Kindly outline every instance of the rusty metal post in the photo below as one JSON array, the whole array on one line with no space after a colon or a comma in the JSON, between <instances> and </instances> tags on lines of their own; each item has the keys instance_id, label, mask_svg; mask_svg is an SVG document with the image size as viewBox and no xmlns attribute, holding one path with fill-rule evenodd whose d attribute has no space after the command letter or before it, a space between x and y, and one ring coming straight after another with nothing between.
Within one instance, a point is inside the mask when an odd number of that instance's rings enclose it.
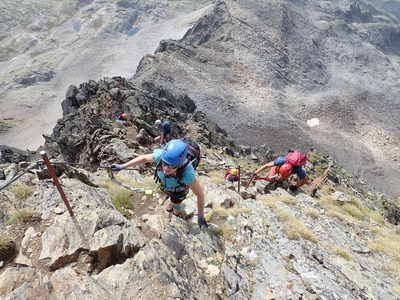
<instances>
[{"instance_id":1,"label":"rusty metal post","mask_svg":"<svg viewBox=\"0 0 400 300\"><path fill-rule=\"evenodd\" d=\"M71 217L74 215L74 214L70 205L63 190L55 172L47 156L45 151L41 151L40 153L44 161L45 165L46 165L53 180L56 185L59 192L64 202Z\"/></svg>"},{"instance_id":2,"label":"rusty metal post","mask_svg":"<svg viewBox=\"0 0 400 300\"><path fill-rule=\"evenodd\" d=\"M241 169L239 164L238 167L238 193L240 196L240 181L241 177L240 179L241 175Z\"/></svg>"}]
</instances>

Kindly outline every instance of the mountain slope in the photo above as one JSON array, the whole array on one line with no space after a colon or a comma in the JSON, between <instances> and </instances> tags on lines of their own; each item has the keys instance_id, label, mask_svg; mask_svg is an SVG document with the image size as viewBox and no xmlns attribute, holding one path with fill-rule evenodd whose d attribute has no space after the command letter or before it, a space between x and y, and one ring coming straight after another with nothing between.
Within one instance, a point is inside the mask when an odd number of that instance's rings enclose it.
<instances>
[{"instance_id":1,"label":"mountain slope","mask_svg":"<svg viewBox=\"0 0 400 300\"><path fill-rule=\"evenodd\" d=\"M347 170L379 189L393 195L397 195L399 158L396 148L399 137L399 90L398 79L400 74L399 61L400 45L398 20L388 13L363 2L353 8L353 2L339 1L322 3L318 1L299 2L219 1L214 11L204 17L179 41L163 41L155 54L145 56L131 82L147 87L154 83L175 93L187 94L214 121L223 128L239 143L253 145L265 144L277 153L284 154L287 148L299 148L305 150L315 148L322 152L336 157ZM312 118L319 118L319 126L310 127L305 123Z\"/></svg>"}]
</instances>

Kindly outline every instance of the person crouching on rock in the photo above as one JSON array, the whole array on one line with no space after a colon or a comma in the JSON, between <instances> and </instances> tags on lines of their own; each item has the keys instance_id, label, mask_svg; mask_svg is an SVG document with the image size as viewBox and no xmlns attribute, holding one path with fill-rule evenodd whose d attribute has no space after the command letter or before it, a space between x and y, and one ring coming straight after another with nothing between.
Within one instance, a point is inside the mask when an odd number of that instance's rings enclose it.
<instances>
[{"instance_id":1,"label":"person crouching on rock","mask_svg":"<svg viewBox=\"0 0 400 300\"><path fill-rule=\"evenodd\" d=\"M174 139L167 143L163 149L155 149L152 154L148 154L142 155L124 164L113 164L109 167L114 171L119 171L131 167L147 163L156 163L157 167L156 171L156 175L159 182L161 191L169 196L170 201L166 208L168 212L172 212L178 216L181 212L181 203L186 197L190 188L197 197L198 215L198 224L200 228L205 227L209 227L204 217L204 207L205 197L202 189L196 177L193 166L190 163L184 167L188 150L187 144L180 140Z\"/></svg>"},{"instance_id":2,"label":"person crouching on rock","mask_svg":"<svg viewBox=\"0 0 400 300\"><path fill-rule=\"evenodd\" d=\"M118 115L116 119L116 120L127 121L127 117L128 118L127 114L123 113L122 113Z\"/></svg>"},{"instance_id":3,"label":"person crouching on rock","mask_svg":"<svg viewBox=\"0 0 400 300\"><path fill-rule=\"evenodd\" d=\"M227 168L224 178L226 181L235 182L239 180L238 171L238 169L236 168L229 168L228 170Z\"/></svg>"},{"instance_id":4,"label":"person crouching on rock","mask_svg":"<svg viewBox=\"0 0 400 300\"><path fill-rule=\"evenodd\" d=\"M271 178L270 183L275 181L280 182L287 180L293 173L297 175L300 180L296 184L289 187L290 191L295 192L302 186L308 182L308 177L304 169L300 166L293 166L286 162L286 156L283 156L271 162L267 163L259 168L255 172L250 173L250 177L256 175L265 170L271 168L268 177Z\"/></svg>"},{"instance_id":5,"label":"person crouching on rock","mask_svg":"<svg viewBox=\"0 0 400 300\"><path fill-rule=\"evenodd\" d=\"M154 142L157 143L159 143L160 146L165 145L167 142L167 137L171 132L171 124L169 121L165 121L163 122L160 120L156 120L155 123L155 127L160 133L160 135L154 138Z\"/></svg>"}]
</instances>

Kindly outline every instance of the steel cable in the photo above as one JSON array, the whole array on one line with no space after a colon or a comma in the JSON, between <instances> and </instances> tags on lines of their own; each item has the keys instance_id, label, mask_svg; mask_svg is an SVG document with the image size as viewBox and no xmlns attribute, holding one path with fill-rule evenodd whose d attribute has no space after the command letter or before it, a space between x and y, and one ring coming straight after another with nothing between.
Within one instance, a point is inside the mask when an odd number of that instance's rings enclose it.
<instances>
[{"instance_id":1,"label":"steel cable","mask_svg":"<svg viewBox=\"0 0 400 300\"><path fill-rule=\"evenodd\" d=\"M1 187L0 188L0 192L3 189L8 186L15 181L26 173L40 165L41 164L37 163L36 164L32 166L27 169L22 173L18 175L11 179L11 180Z\"/></svg>"}]
</instances>

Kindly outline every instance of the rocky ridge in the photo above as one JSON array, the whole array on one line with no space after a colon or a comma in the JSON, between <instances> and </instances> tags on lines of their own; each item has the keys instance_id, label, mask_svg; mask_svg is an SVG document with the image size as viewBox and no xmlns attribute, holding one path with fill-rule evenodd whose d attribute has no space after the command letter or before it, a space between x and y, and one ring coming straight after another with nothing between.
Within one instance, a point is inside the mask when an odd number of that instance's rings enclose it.
<instances>
[{"instance_id":1,"label":"rocky ridge","mask_svg":"<svg viewBox=\"0 0 400 300\"><path fill-rule=\"evenodd\" d=\"M267 149L262 151L237 147L220 127L207 119L188 96L174 94L161 89L156 93L136 86L119 77L83 83L79 87L71 86L63 103L64 116L58 122L43 148L51 159L74 212L74 218L69 215L46 169L37 168L38 154L2 147L1 166L2 187L18 176L18 180L0 191L2 242L0 278L0 299L38 298L43 299L127 299L170 298L191 299L397 299L400 293L400 283L398 279L399 212L395 199L363 190L358 180L339 169L333 159L310 152L306 169L313 182L295 194L286 191L286 185L274 187L259 181L244 191L245 172L277 155ZM164 205L165 199L156 192L150 197L124 189L110 181L104 168L112 162L124 161L153 149L151 139L154 135L152 123L157 115L173 120L174 135L194 137L202 146L202 162L197 171L206 196L206 213L211 228L200 230L195 221L196 201L192 194L184 201L185 219L175 218L168 223ZM152 167L144 166L133 170L124 170L114 176L133 187L155 188ZM226 185L222 179L226 166L242 165L242 186L239 194L236 186ZM130 115L129 121L115 121L116 114L123 111ZM129 202L117 202L122 195L128 195Z\"/></svg>"}]
</instances>

